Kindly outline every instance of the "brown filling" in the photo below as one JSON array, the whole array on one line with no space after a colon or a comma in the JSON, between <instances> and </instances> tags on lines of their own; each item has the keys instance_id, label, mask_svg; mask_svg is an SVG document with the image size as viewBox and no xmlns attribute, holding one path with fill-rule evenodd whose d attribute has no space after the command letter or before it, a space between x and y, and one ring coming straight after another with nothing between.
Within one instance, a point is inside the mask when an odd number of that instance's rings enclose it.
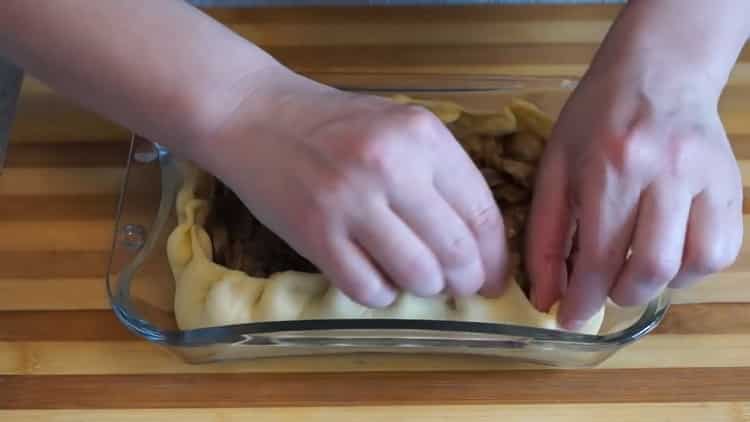
<instances>
[{"instance_id":1,"label":"brown filling","mask_svg":"<svg viewBox=\"0 0 750 422\"><path fill-rule=\"evenodd\" d=\"M319 272L314 265L294 251L287 243L258 221L236 195L228 187L217 181L213 199L213 207L207 226L212 239L214 251L214 259L216 263L232 269L240 270L252 276L266 278L274 273L292 270L307 272Z\"/></svg>"},{"instance_id":2,"label":"brown filling","mask_svg":"<svg viewBox=\"0 0 750 422\"><path fill-rule=\"evenodd\" d=\"M527 278L520 259L522 247L524 227L530 203L535 170L545 142L537 136L524 132L497 134L474 133L461 127L467 123L460 120L448 125L476 165L480 168L503 214L511 260L511 272L515 274L522 288L527 291ZM252 276L265 278L274 273L292 270L304 272L319 272L314 265L294 251L288 244L259 222L232 191L218 181L213 198L212 212L208 220L207 227L213 242L215 262L232 269L240 270Z\"/></svg>"}]
</instances>

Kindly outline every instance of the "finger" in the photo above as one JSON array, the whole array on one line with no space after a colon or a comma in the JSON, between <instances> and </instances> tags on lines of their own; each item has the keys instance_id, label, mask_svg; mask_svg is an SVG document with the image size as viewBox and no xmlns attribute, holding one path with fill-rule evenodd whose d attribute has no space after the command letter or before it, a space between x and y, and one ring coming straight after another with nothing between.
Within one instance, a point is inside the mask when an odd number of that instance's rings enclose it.
<instances>
[{"instance_id":1,"label":"finger","mask_svg":"<svg viewBox=\"0 0 750 422\"><path fill-rule=\"evenodd\" d=\"M622 272L610 293L611 300L622 306L632 306L644 304L660 294L677 274L681 265L685 242L691 199L690 192L678 190L664 183L653 185L643 193L639 210L632 246L632 252Z\"/></svg>"},{"instance_id":2,"label":"finger","mask_svg":"<svg viewBox=\"0 0 750 422\"><path fill-rule=\"evenodd\" d=\"M578 229L579 248L570 281L560 304L558 319L563 327L572 330L579 328L598 311L605 302L611 287L622 268L629 248L634 226L640 191L640 187L627 186L619 183L620 176L606 168L601 177L590 180L588 186L584 186L583 191Z\"/></svg>"},{"instance_id":3,"label":"finger","mask_svg":"<svg viewBox=\"0 0 750 422\"><path fill-rule=\"evenodd\" d=\"M394 196L391 205L394 211L418 236L435 256L445 280L445 287L450 294L462 296L476 293L483 284L485 276L476 239L464 222L442 196L430 186L424 189L401 189Z\"/></svg>"},{"instance_id":4,"label":"finger","mask_svg":"<svg viewBox=\"0 0 750 422\"><path fill-rule=\"evenodd\" d=\"M399 216L392 211L384 201L358 216L357 221L352 227L352 235L358 245L368 253L391 282L405 290L420 296L430 296L439 293L445 286L440 265L434 254L428 247ZM440 226L436 226L432 230L440 230ZM427 202L431 208L433 202Z\"/></svg>"},{"instance_id":5,"label":"finger","mask_svg":"<svg viewBox=\"0 0 750 422\"><path fill-rule=\"evenodd\" d=\"M713 198L708 193L704 192L695 197L689 215L686 242L682 265L678 274L668 286L672 288L684 288L695 284L708 275L726 269L735 261L741 246L743 234L743 222L741 204L741 200L722 200L718 198Z\"/></svg>"},{"instance_id":6,"label":"finger","mask_svg":"<svg viewBox=\"0 0 750 422\"><path fill-rule=\"evenodd\" d=\"M355 301L367 307L378 308L386 307L393 303L397 296L396 290L390 285L369 256L353 241L345 236L335 236L330 242L322 260L325 276L331 280L342 292Z\"/></svg>"},{"instance_id":7,"label":"finger","mask_svg":"<svg viewBox=\"0 0 750 422\"><path fill-rule=\"evenodd\" d=\"M550 149L549 154L543 158L535 184L534 192L527 230L527 239L525 247L526 267L531 279L531 299L535 307L545 313L561 297L563 287L567 282L567 269L566 262L571 244L573 222L568 192L566 172L562 158L555 149Z\"/></svg>"},{"instance_id":8,"label":"finger","mask_svg":"<svg viewBox=\"0 0 750 422\"><path fill-rule=\"evenodd\" d=\"M475 239L484 274L484 281L481 286L480 293L486 296L497 296L503 292L506 280L507 260L507 247L504 227L501 214L490 189L480 172L461 148L456 144L455 151L448 151L454 157L461 157L453 166L439 165L434 181L435 188L461 219Z\"/></svg>"}]
</instances>

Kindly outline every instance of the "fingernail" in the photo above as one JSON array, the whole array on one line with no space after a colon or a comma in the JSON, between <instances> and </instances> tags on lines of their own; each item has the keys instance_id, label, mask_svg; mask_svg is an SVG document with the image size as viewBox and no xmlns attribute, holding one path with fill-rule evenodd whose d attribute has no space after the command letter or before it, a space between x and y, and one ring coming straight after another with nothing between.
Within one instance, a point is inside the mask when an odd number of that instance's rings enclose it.
<instances>
[{"instance_id":1,"label":"fingernail","mask_svg":"<svg viewBox=\"0 0 750 422\"><path fill-rule=\"evenodd\" d=\"M414 286L414 294L421 297L429 297L434 296L444 291L446 287L444 281L440 278L437 277L430 280L426 280L426 282L422 284L418 284Z\"/></svg>"},{"instance_id":2,"label":"fingernail","mask_svg":"<svg viewBox=\"0 0 750 422\"><path fill-rule=\"evenodd\" d=\"M388 286L382 286L371 298L371 302L370 307L381 308L386 308L393 304L393 303L397 298L397 292L393 289Z\"/></svg>"},{"instance_id":3,"label":"fingernail","mask_svg":"<svg viewBox=\"0 0 750 422\"><path fill-rule=\"evenodd\" d=\"M561 322L561 327L566 330L576 332L574 331L579 331L586 323L588 321L584 320L579 320L576 319L572 320L568 320Z\"/></svg>"},{"instance_id":4,"label":"fingernail","mask_svg":"<svg viewBox=\"0 0 750 422\"><path fill-rule=\"evenodd\" d=\"M577 331L586 323L586 319L581 319L580 315L575 312L571 311L570 307L565 304L566 303L561 303L561 306L558 311L557 316L559 326L564 330L569 331Z\"/></svg>"},{"instance_id":5,"label":"fingernail","mask_svg":"<svg viewBox=\"0 0 750 422\"><path fill-rule=\"evenodd\" d=\"M559 322L561 327L565 330L570 331L578 331L588 322L584 319L563 319Z\"/></svg>"}]
</instances>

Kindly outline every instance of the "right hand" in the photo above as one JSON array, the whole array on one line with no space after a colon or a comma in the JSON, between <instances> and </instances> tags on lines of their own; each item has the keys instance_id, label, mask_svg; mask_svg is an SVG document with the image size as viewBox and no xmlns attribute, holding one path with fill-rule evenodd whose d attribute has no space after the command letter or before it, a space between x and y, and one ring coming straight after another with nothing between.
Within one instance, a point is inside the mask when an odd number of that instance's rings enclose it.
<instances>
[{"instance_id":1,"label":"right hand","mask_svg":"<svg viewBox=\"0 0 750 422\"><path fill-rule=\"evenodd\" d=\"M273 73L268 84L255 81L244 102L232 112L206 144L210 153L197 160L236 192L254 215L318 268L332 283L354 300L369 307L386 307L395 300L398 289L426 297L443 292L458 296L478 293L496 295L502 292L506 259L505 237L501 214L483 177L454 137L438 118L421 107L402 105L383 98L341 92L289 73Z\"/></svg>"}]
</instances>

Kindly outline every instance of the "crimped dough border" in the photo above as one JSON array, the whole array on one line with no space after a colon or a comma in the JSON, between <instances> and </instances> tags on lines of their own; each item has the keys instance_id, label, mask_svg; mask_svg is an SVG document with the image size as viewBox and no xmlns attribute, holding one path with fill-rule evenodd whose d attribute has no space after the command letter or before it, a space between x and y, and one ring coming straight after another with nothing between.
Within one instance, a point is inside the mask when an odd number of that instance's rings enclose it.
<instances>
[{"instance_id":1,"label":"crimped dough border","mask_svg":"<svg viewBox=\"0 0 750 422\"><path fill-rule=\"evenodd\" d=\"M498 298L485 298L477 295L453 300L451 305L444 297L421 298L403 292L393 305L385 309L370 309L355 303L327 281L322 275L289 271L275 274L269 278L258 278L213 263L211 239L203 226L210 207L209 199L196 196L198 185L213 182L213 178L191 164L183 164L184 184L177 197L178 224L168 238L167 247L168 260L176 282L174 306L177 324L182 330L266 321L345 318L433 319L499 323L553 329L558 329L554 308L549 314L539 312L533 307L515 280L509 280L507 291ZM588 334L598 334L604 315L603 309L579 331Z\"/></svg>"}]
</instances>

